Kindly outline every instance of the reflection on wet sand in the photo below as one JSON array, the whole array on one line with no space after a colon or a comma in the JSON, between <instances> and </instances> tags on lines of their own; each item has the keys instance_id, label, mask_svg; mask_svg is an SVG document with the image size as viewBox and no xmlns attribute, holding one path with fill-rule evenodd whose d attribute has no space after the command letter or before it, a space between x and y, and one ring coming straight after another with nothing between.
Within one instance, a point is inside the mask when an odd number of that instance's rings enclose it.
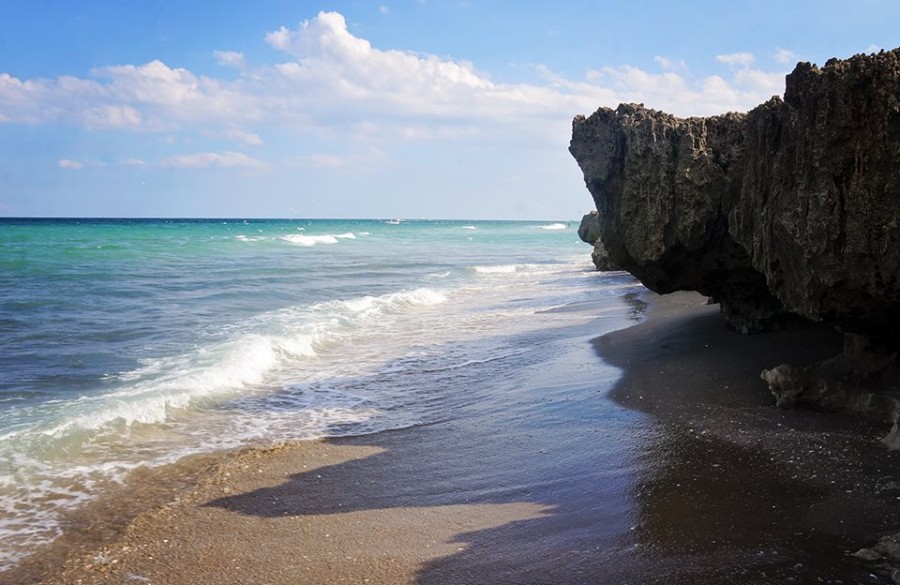
<instances>
[{"instance_id":1,"label":"reflection on wet sand","mask_svg":"<svg viewBox=\"0 0 900 585\"><path fill-rule=\"evenodd\" d=\"M632 329L616 332L597 342L601 357L626 370L612 395L623 404L652 414L659 419L659 431L645 436L635 495L639 520L635 529L640 559L635 564L649 569L640 582L691 583L812 583L889 582L889 575L851 554L881 534L900 528L900 508L888 490L899 461L897 453L888 453L874 441L882 430L860 420L831 414L776 410L762 382L746 375L786 356L810 361L839 347L829 332L817 329L747 337L725 329L714 307L705 307L701 298L684 297L658 301L648 322Z\"/></svg>"}]
</instances>

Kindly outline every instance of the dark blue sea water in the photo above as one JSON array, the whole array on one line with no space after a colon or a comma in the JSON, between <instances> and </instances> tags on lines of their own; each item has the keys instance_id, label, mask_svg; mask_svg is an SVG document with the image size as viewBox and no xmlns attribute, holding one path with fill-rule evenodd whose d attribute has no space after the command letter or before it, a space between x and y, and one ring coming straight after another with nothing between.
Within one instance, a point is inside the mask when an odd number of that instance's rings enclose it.
<instances>
[{"instance_id":1,"label":"dark blue sea water","mask_svg":"<svg viewBox=\"0 0 900 585\"><path fill-rule=\"evenodd\" d=\"M596 273L573 224L551 222L500 222L325 220L0 220L0 570L58 534L60 513L90 500L138 466L158 466L191 454L298 439L369 433L449 418L467 399L466 387L506 383L527 384L521 369L552 359L552 351L530 340L549 329L603 315L597 304L621 313L620 294L635 285L629 277Z\"/></svg>"}]
</instances>

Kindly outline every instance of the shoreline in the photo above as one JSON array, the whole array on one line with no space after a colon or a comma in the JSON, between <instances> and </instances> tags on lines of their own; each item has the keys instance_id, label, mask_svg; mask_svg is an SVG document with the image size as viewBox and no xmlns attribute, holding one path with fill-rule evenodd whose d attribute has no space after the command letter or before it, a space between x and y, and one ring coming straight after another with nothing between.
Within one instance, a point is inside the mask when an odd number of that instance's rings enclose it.
<instances>
[{"instance_id":1,"label":"shoreline","mask_svg":"<svg viewBox=\"0 0 900 585\"><path fill-rule=\"evenodd\" d=\"M288 443L279 447L218 453L135 475L128 486L72 515L66 535L3 576L7 583L179 583L304 582L433 583L498 583L587 582L680 583L831 581L875 573L882 579L885 569L849 555L900 525L900 483L890 484L900 458L875 442L881 428L866 420L830 413L776 410L756 367L771 367L773 356L815 359L834 348L823 331L807 330L746 337L727 330L716 308L692 293L660 297L648 292L631 307L647 315L641 323L595 338L589 325L561 329L571 347L555 371L539 377L533 390L484 397L453 418L429 425L359 437Z\"/></svg>"}]
</instances>

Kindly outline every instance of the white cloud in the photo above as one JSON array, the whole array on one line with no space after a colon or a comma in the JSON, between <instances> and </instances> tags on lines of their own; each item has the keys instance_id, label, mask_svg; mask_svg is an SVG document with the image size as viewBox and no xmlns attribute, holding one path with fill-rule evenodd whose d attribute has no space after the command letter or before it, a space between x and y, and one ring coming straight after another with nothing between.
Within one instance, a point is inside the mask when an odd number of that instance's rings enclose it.
<instances>
[{"instance_id":1,"label":"white cloud","mask_svg":"<svg viewBox=\"0 0 900 585\"><path fill-rule=\"evenodd\" d=\"M755 69L746 69L735 73L732 84L739 88L750 90L753 95L766 95L769 97L782 94L785 86L785 74L781 72L774 73L770 73Z\"/></svg>"},{"instance_id":2,"label":"white cloud","mask_svg":"<svg viewBox=\"0 0 900 585\"><path fill-rule=\"evenodd\" d=\"M139 128L142 123L142 116L136 109L130 106L122 105L106 105L91 108L84 110L81 114L81 120L84 125L90 129L113 128Z\"/></svg>"},{"instance_id":3,"label":"white cloud","mask_svg":"<svg viewBox=\"0 0 900 585\"><path fill-rule=\"evenodd\" d=\"M734 67L748 67L755 62L755 58L751 53L745 52L717 55L716 60L721 63Z\"/></svg>"},{"instance_id":4,"label":"white cloud","mask_svg":"<svg viewBox=\"0 0 900 585\"><path fill-rule=\"evenodd\" d=\"M217 60L220 65L241 68L246 67L246 61L243 52L215 50L214 54Z\"/></svg>"},{"instance_id":5,"label":"white cloud","mask_svg":"<svg viewBox=\"0 0 900 585\"><path fill-rule=\"evenodd\" d=\"M674 70L687 71L687 66L684 60L673 61L665 57L658 55L654 57L654 61L660 65L664 70Z\"/></svg>"},{"instance_id":6,"label":"white cloud","mask_svg":"<svg viewBox=\"0 0 900 585\"><path fill-rule=\"evenodd\" d=\"M90 129L118 128L155 131L175 129L199 122L233 121L237 119L250 120L257 118L257 98L246 93L241 82L229 82L196 76L185 69L171 68L157 60L140 66L128 65L99 68L92 71L93 80L65 76L53 79L20 80L4 73L0 74L0 114L7 122L32 124L49 123L69 123L82 125Z\"/></svg>"},{"instance_id":7,"label":"white cloud","mask_svg":"<svg viewBox=\"0 0 900 585\"><path fill-rule=\"evenodd\" d=\"M95 75L109 82L102 86L105 94L111 99L121 103L127 103L143 109L151 120L151 126L166 128L181 122L216 121L239 119L250 119L255 118L258 100L245 92L241 82L229 82L196 75L183 68L171 68L157 60L141 66L126 65L101 68L94 71Z\"/></svg>"},{"instance_id":8,"label":"white cloud","mask_svg":"<svg viewBox=\"0 0 900 585\"><path fill-rule=\"evenodd\" d=\"M80 170L84 168L85 164L81 162L67 159L60 159L58 162L58 166L63 169L76 170Z\"/></svg>"},{"instance_id":9,"label":"white cloud","mask_svg":"<svg viewBox=\"0 0 900 585\"><path fill-rule=\"evenodd\" d=\"M0 73L0 115L6 122L38 123L52 116L54 112L52 94L46 80L29 80L23 81L6 73Z\"/></svg>"},{"instance_id":10,"label":"white cloud","mask_svg":"<svg viewBox=\"0 0 900 585\"><path fill-rule=\"evenodd\" d=\"M445 104L459 97L458 90L476 89L489 90L495 87L486 76L476 71L471 63L448 60L432 55L420 56L414 53L396 50L380 50L372 47L368 41L355 36L349 32L342 14L321 12L315 19L304 21L295 31L282 27L266 36L266 40L275 48L297 59L282 65L277 69L287 80L305 85L309 89L326 89L339 97L372 98L407 103L435 100Z\"/></svg>"},{"instance_id":11,"label":"white cloud","mask_svg":"<svg viewBox=\"0 0 900 585\"><path fill-rule=\"evenodd\" d=\"M790 64L794 62L798 59L798 55L794 52L790 50L780 48L775 51L774 57L777 62L783 64Z\"/></svg>"},{"instance_id":12,"label":"white cloud","mask_svg":"<svg viewBox=\"0 0 900 585\"><path fill-rule=\"evenodd\" d=\"M564 140L573 115L624 102L638 102L679 115L707 115L750 108L783 91L783 73L755 70L753 54L739 53L716 56L722 75L693 76L686 63L658 55L655 60L662 70L653 72L628 65L598 67L579 78L564 77L543 66L534 67L537 77L529 83L502 83L465 61L402 50L378 48L349 31L342 14L323 12L291 29L283 27L266 35L265 40L282 54L281 62L251 67L241 52L223 50L214 52L220 64L239 68L236 80L205 76L155 60L141 65L119 65L97 68L87 78L20 79L0 72L0 124L74 124L93 131L157 132L170 150L177 144L192 144L192 137L223 138L247 146L262 146L261 133L290 132L298 137L298 150L309 150L311 141L322 140L323 150L332 151L337 143L350 153L376 147L383 157L387 145L395 142L484 140L519 145L528 139L554 149ZM207 152L173 156L146 165L176 168L204 167L262 169L266 163L238 152L218 152L206 145ZM301 165L336 168L338 155L344 166L373 158L368 154L334 154L295 159ZM282 159L290 159L291 152L280 152Z\"/></svg>"},{"instance_id":13,"label":"white cloud","mask_svg":"<svg viewBox=\"0 0 900 585\"><path fill-rule=\"evenodd\" d=\"M380 7L379 5L379 11L381 14L385 14L385 15L390 13L390 9L389 7L385 5L381 5Z\"/></svg>"},{"instance_id":14,"label":"white cloud","mask_svg":"<svg viewBox=\"0 0 900 585\"><path fill-rule=\"evenodd\" d=\"M209 167L228 168L261 169L267 166L262 162L239 152L228 151L223 153L205 152L172 156L160 162L158 166L177 168L205 168Z\"/></svg>"}]
</instances>

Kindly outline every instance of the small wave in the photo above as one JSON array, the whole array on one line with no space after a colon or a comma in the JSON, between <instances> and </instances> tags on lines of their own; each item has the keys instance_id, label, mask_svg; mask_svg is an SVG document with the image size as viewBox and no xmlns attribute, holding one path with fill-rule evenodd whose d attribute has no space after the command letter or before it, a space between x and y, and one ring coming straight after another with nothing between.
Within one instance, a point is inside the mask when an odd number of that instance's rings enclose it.
<instances>
[{"instance_id":1,"label":"small wave","mask_svg":"<svg viewBox=\"0 0 900 585\"><path fill-rule=\"evenodd\" d=\"M377 314L391 313L409 307L437 305L444 302L448 299L444 294L429 288L419 288L414 290L388 294L379 297L367 296L341 301L330 301L317 306L321 309L330 309L339 313L348 314L355 317L370 317Z\"/></svg>"},{"instance_id":2,"label":"small wave","mask_svg":"<svg viewBox=\"0 0 900 585\"><path fill-rule=\"evenodd\" d=\"M467 225L465 226L460 226L459 230L460 229L473 230L477 230L477 226L471 225Z\"/></svg>"},{"instance_id":3,"label":"small wave","mask_svg":"<svg viewBox=\"0 0 900 585\"><path fill-rule=\"evenodd\" d=\"M550 224L544 225L538 227L543 230L562 230L567 229L567 225L562 223L554 223Z\"/></svg>"},{"instance_id":4,"label":"small wave","mask_svg":"<svg viewBox=\"0 0 900 585\"><path fill-rule=\"evenodd\" d=\"M472 269L477 273L482 274L508 274L517 272L519 268L518 265L512 264L507 265L480 266L476 266Z\"/></svg>"},{"instance_id":5,"label":"small wave","mask_svg":"<svg viewBox=\"0 0 900 585\"><path fill-rule=\"evenodd\" d=\"M72 432L89 431L96 432L113 431L137 424L153 424L168 421L175 410L182 410L237 393L243 389L263 384L268 374L289 360L316 357L314 346L319 337L314 330L293 335L276 335L246 334L229 341L184 355L148 360L139 369L122 374L119 379L125 384L120 390L104 395L81 400L72 405L72 416L56 426L43 430L45 436L63 437Z\"/></svg>"},{"instance_id":6,"label":"small wave","mask_svg":"<svg viewBox=\"0 0 900 585\"><path fill-rule=\"evenodd\" d=\"M244 235L236 235L235 239L242 242L255 242L264 240L265 238L261 236L256 237L252 237Z\"/></svg>"},{"instance_id":7,"label":"small wave","mask_svg":"<svg viewBox=\"0 0 900 585\"><path fill-rule=\"evenodd\" d=\"M281 239L300 246L311 247L320 244L337 244L342 239L356 239L356 234L349 233L337 234L314 235L292 234L284 236Z\"/></svg>"},{"instance_id":8,"label":"small wave","mask_svg":"<svg viewBox=\"0 0 900 585\"><path fill-rule=\"evenodd\" d=\"M442 271L444 272L432 273L428 274L424 277L429 280L433 280L446 279L451 275L450 271Z\"/></svg>"},{"instance_id":9,"label":"small wave","mask_svg":"<svg viewBox=\"0 0 900 585\"><path fill-rule=\"evenodd\" d=\"M352 341L355 332L376 326L380 318L414 309L443 303L448 299L443 293L429 288L419 288L376 296L367 296L319 303L305 307L297 307L260 315L251 326L255 331L240 334L229 340L203 347L181 355L145 360L139 368L117 376L119 388L107 393L73 401L64 420L38 430L38 434L65 442L84 433L116 433L135 424L153 424L168 422L175 412L197 407L204 407L250 392L272 381L273 374L298 360L315 359L321 349Z\"/></svg>"}]
</instances>

